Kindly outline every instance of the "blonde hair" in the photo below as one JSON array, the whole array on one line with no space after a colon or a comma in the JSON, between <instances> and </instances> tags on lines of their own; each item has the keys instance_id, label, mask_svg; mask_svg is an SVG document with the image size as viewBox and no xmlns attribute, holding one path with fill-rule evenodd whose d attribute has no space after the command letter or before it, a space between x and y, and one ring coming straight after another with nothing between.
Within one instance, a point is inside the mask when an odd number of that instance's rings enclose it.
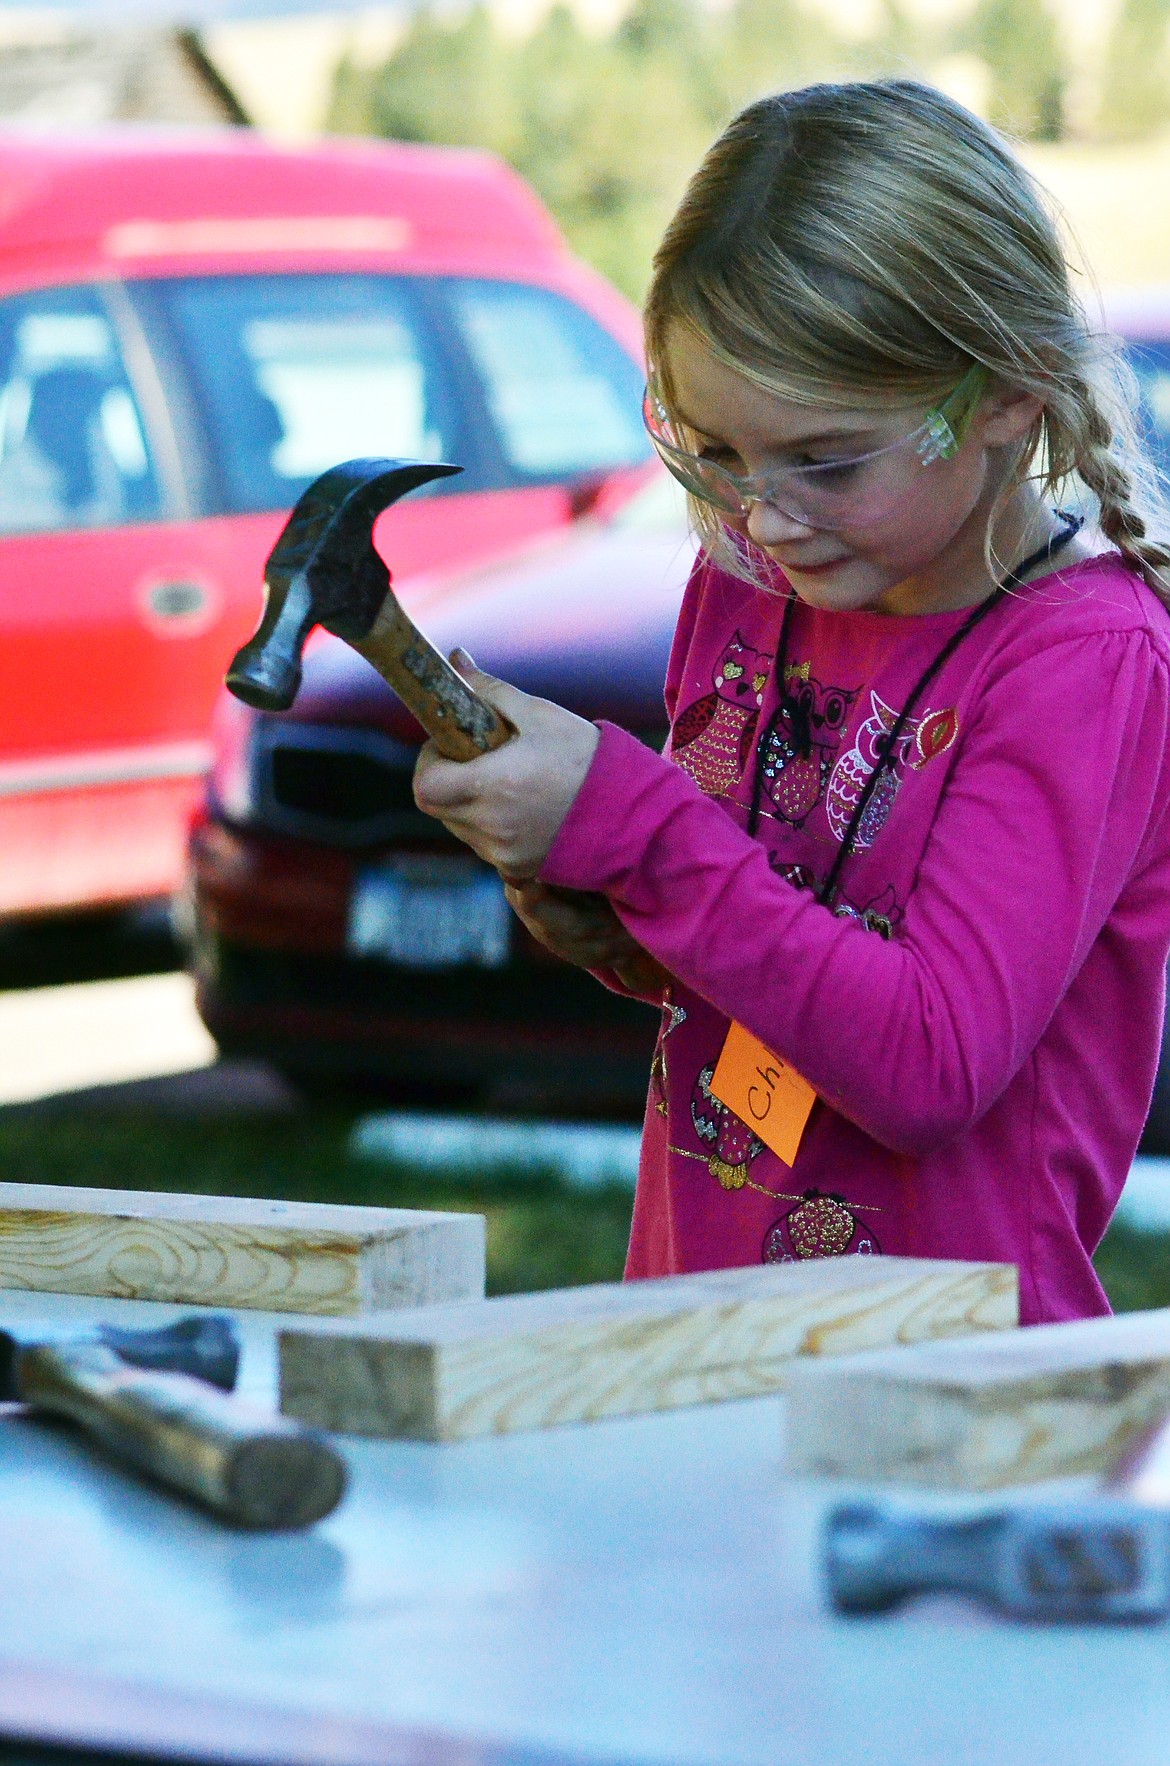
<instances>
[{"instance_id":1,"label":"blonde hair","mask_svg":"<svg viewBox=\"0 0 1170 1766\"><path fill-rule=\"evenodd\" d=\"M802 403L845 407L888 396L939 404L974 364L1041 401L1042 415L1021 449L1003 496L1030 475L1055 504L1070 496L1092 516L1106 538L1162 598L1170 603L1170 515L1136 422L1136 382L1116 340L1094 327L1073 290L1065 249L1041 191L995 131L939 91L909 79L817 85L764 98L740 112L705 156L662 240L645 308L648 355L668 409L673 401L666 333L675 322L690 327L721 362L760 385ZM691 500L697 526L721 562L754 579L749 548L723 525L714 509Z\"/></svg>"}]
</instances>

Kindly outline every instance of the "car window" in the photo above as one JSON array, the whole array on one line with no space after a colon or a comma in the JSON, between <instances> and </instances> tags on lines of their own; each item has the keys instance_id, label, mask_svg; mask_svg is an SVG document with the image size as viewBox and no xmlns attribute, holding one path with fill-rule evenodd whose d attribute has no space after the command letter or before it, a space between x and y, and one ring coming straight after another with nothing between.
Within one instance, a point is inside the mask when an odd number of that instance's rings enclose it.
<instances>
[{"instance_id":1,"label":"car window","mask_svg":"<svg viewBox=\"0 0 1170 1766\"><path fill-rule=\"evenodd\" d=\"M591 316L566 298L543 289L515 283L452 278L443 283L457 323L481 379L498 437L508 463L517 473L536 478L553 478L626 466L647 460L650 450L641 421L642 373L630 356Z\"/></svg>"},{"instance_id":2,"label":"car window","mask_svg":"<svg viewBox=\"0 0 1170 1766\"><path fill-rule=\"evenodd\" d=\"M142 419L124 368L115 333L95 291L77 287L0 300L0 533L103 527L159 516L159 489Z\"/></svg>"},{"instance_id":3,"label":"car window","mask_svg":"<svg viewBox=\"0 0 1170 1766\"><path fill-rule=\"evenodd\" d=\"M446 378L408 287L401 278L354 275L287 275L193 278L158 283L137 293L164 308L204 421L225 507L241 512L288 507L315 476L342 460L363 456L401 456L429 460L449 458L457 445Z\"/></svg>"},{"instance_id":4,"label":"car window","mask_svg":"<svg viewBox=\"0 0 1170 1766\"><path fill-rule=\"evenodd\" d=\"M1170 491L1170 343L1132 343L1128 353L1138 376L1147 439L1156 463Z\"/></svg>"}]
</instances>

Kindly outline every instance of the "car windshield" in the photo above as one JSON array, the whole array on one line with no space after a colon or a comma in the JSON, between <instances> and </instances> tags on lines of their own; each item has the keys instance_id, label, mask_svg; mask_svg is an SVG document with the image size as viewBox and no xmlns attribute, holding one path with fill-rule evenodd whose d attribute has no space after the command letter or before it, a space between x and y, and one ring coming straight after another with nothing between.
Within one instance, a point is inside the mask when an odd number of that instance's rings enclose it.
<instances>
[{"instance_id":1,"label":"car windshield","mask_svg":"<svg viewBox=\"0 0 1170 1766\"><path fill-rule=\"evenodd\" d=\"M589 315L559 294L517 283L338 274L182 278L136 285L138 301L159 320L181 364L207 440L216 485L211 499L227 510L255 511L288 507L314 477L345 458L379 455L455 461L468 469L450 488L472 490L569 478L640 462L649 452L639 419L640 372L634 361ZM444 494L441 485L419 494Z\"/></svg>"},{"instance_id":2,"label":"car windshield","mask_svg":"<svg viewBox=\"0 0 1170 1766\"><path fill-rule=\"evenodd\" d=\"M1129 347L1129 357L1138 377L1142 398L1142 412L1145 422L1146 437L1156 464L1170 492L1170 342L1132 342Z\"/></svg>"},{"instance_id":3,"label":"car windshield","mask_svg":"<svg viewBox=\"0 0 1170 1766\"><path fill-rule=\"evenodd\" d=\"M145 292L148 299L162 304L207 433L222 506L241 511L281 508L290 505L313 478L341 460L362 456L397 456L438 460L455 450L453 403L448 381L408 284L376 275L211 277L159 282Z\"/></svg>"},{"instance_id":4,"label":"car windshield","mask_svg":"<svg viewBox=\"0 0 1170 1766\"><path fill-rule=\"evenodd\" d=\"M522 475L541 477L574 475L636 464L650 457L641 417L642 374L629 355L584 311L565 298L544 289L505 282L451 278L440 285L448 298L484 389L498 439L510 466Z\"/></svg>"}]
</instances>

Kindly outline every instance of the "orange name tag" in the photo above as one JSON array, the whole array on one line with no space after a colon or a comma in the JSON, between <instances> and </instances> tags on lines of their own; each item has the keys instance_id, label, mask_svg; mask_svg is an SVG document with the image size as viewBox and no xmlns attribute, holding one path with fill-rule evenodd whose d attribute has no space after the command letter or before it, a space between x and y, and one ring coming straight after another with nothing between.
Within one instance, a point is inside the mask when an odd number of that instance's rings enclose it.
<instances>
[{"instance_id":1,"label":"orange name tag","mask_svg":"<svg viewBox=\"0 0 1170 1766\"><path fill-rule=\"evenodd\" d=\"M737 1114L783 1162L792 1167L817 1094L798 1072L774 1055L737 1021L731 1025L709 1087L715 1098Z\"/></svg>"}]
</instances>

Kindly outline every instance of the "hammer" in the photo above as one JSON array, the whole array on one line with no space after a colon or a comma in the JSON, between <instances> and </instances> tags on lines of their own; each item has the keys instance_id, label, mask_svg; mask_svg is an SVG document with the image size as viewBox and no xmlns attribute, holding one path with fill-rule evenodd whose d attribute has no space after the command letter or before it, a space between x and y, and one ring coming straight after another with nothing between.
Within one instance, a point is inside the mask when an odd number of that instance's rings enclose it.
<instances>
[{"instance_id":1,"label":"hammer","mask_svg":"<svg viewBox=\"0 0 1170 1766\"><path fill-rule=\"evenodd\" d=\"M91 1440L161 1483L188 1496L229 1522L253 1530L283 1530L307 1526L330 1513L345 1488L345 1466L334 1448L320 1436L226 1395L235 1383L238 1353L230 1323L220 1319L185 1319L163 1330L136 1332L100 1326L83 1333L37 1324L0 1325L0 1401L15 1401L78 1424Z\"/></svg>"},{"instance_id":2,"label":"hammer","mask_svg":"<svg viewBox=\"0 0 1170 1766\"><path fill-rule=\"evenodd\" d=\"M1132 1442L1109 1474L1106 1496L1028 1504L962 1516L926 1515L905 1504L849 1503L829 1514L823 1544L825 1573L833 1606L847 1614L878 1613L898 1606L917 1594L946 1591L972 1595L1009 1616L1043 1621L1126 1622L1164 1618L1170 1610L1170 1424L1162 1420Z\"/></svg>"},{"instance_id":3,"label":"hammer","mask_svg":"<svg viewBox=\"0 0 1170 1766\"><path fill-rule=\"evenodd\" d=\"M854 1614L884 1612L923 1592L950 1592L971 1595L1012 1617L1051 1621L1114 1622L1162 1618L1170 1607L1170 1515L1127 1502L1092 1499L1077 1503L1026 1505L959 1519L904 1513L887 1506L853 1505L836 1509L830 1517L825 1540L825 1565L831 1598L838 1610Z\"/></svg>"},{"instance_id":4,"label":"hammer","mask_svg":"<svg viewBox=\"0 0 1170 1766\"><path fill-rule=\"evenodd\" d=\"M319 623L365 656L405 703L447 759L466 760L500 746L513 732L501 716L470 688L403 610L392 589L390 572L373 546L373 526L381 513L410 490L461 471L455 465L375 458L345 461L316 479L299 498L267 561L265 610L257 634L236 655L225 679L229 689L248 704L265 711L284 711L292 705L300 685L302 649L311 629Z\"/></svg>"},{"instance_id":5,"label":"hammer","mask_svg":"<svg viewBox=\"0 0 1170 1766\"><path fill-rule=\"evenodd\" d=\"M366 658L403 701L446 758L463 762L499 747L514 734L512 726L463 679L406 614L393 591L390 572L373 545L373 526L381 513L410 490L461 471L456 465L361 457L335 466L310 484L298 500L266 563L264 615L256 635L235 655L225 685L244 702L264 711L285 711L293 704L302 679L301 653L309 633L318 624L344 640ZM659 992L670 979L648 952L637 951L621 964L621 978L637 992ZM600 913L613 914L605 899L567 890L556 892Z\"/></svg>"}]
</instances>

